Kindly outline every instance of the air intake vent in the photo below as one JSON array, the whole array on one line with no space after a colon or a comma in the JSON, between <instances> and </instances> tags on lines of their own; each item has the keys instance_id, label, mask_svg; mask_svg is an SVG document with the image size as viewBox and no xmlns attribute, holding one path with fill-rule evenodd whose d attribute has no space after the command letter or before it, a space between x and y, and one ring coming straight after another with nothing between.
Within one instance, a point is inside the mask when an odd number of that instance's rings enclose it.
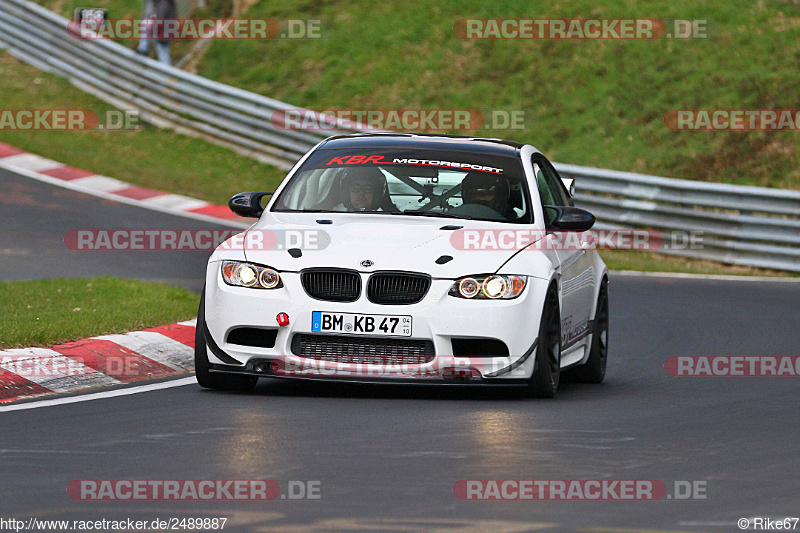
<instances>
[{"instance_id":1,"label":"air intake vent","mask_svg":"<svg viewBox=\"0 0 800 533\"><path fill-rule=\"evenodd\" d=\"M348 363L387 364L420 364L432 361L436 355L433 343L429 340L400 339L365 337L303 334L298 334L293 337L291 347L292 353L300 357Z\"/></svg>"},{"instance_id":2,"label":"air intake vent","mask_svg":"<svg viewBox=\"0 0 800 533\"><path fill-rule=\"evenodd\" d=\"M506 357L510 354L507 345L503 342L497 339L485 338L452 338L451 342L454 356L465 357Z\"/></svg>"},{"instance_id":3,"label":"air intake vent","mask_svg":"<svg viewBox=\"0 0 800 533\"><path fill-rule=\"evenodd\" d=\"M246 346L269 348L274 348L277 334L277 329L264 329L256 328L242 327L234 329L228 334L227 339L228 343Z\"/></svg>"},{"instance_id":4,"label":"air intake vent","mask_svg":"<svg viewBox=\"0 0 800 533\"><path fill-rule=\"evenodd\" d=\"M377 304L391 304L396 305L413 304L422 300L430 288L431 279L428 275L408 273L375 273L369 278L367 296L370 301Z\"/></svg>"},{"instance_id":5,"label":"air intake vent","mask_svg":"<svg viewBox=\"0 0 800 533\"><path fill-rule=\"evenodd\" d=\"M301 271L301 282L307 294L313 298L320 300L339 302L353 302L359 298L361 289L361 278L357 271L339 269L313 269Z\"/></svg>"}]
</instances>

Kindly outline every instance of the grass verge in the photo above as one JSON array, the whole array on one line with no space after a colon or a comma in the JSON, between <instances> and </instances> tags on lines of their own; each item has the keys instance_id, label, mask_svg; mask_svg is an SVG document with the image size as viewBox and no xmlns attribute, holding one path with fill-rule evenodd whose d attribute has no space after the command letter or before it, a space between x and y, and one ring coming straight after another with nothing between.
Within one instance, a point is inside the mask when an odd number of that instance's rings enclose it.
<instances>
[{"instance_id":1,"label":"grass verge","mask_svg":"<svg viewBox=\"0 0 800 533\"><path fill-rule=\"evenodd\" d=\"M197 71L204 76L297 105L317 109L466 109L527 111L524 129L480 130L476 133L532 143L555 161L688 179L800 189L800 136L797 131L759 132L671 131L663 118L672 109L795 109L800 83L796 42L800 39L800 4L796 2L698 2L694 0L659 0L647 2L598 2L594 0L569 0L532 4L528 1L487 2L480 0L389 0L369 5L357 0L302 1L274 0L256 2L244 15L249 18L320 19L324 25L321 39L214 41L206 51ZM458 18L523 18L527 19L578 18L671 18L707 21L711 38L675 40L461 40L452 29Z\"/></svg>"},{"instance_id":2,"label":"grass verge","mask_svg":"<svg viewBox=\"0 0 800 533\"><path fill-rule=\"evenodd\" d=\"M159 284L107 277L80 279L58 279L26 281L0 282L0 292L3 296L0 307L3 319L0 323L0 348L9 348L35 346L48 346L99 335L127 332L189 319L197 315L198 295L186 289Z\"/></svg>"},{"instance_id":3,"label":"grass verge","mask_svg":"<svg viewBox=\"0 0 800 533\"><path fill-rule=\"evenodd\" d=\"M61 162L142 186L195 197L219 204L225 204L234 193L247 190L274 190L285 174L282 170L253 160L207 142L146 125L142 130L123 132L95 131L80 132L62 131L0 131L0 141ZM62 78L43 72L23 63L4 52L0 52L0 74L6 81L0 89L0 96L7 109L90 109L100 114L113 107L75 88ZM611 269L754 275L787 275L791 274L739 267L732 267L711 262L676 258L672 256L658 256L640 252L609 251L602 254Z\"/></svg>"},{"instance_id":4,"label":"grass verge","mask_svg":"<svg viewBox=\"0 0 800 533\"><path fill-rule=\"evenodd\" d=\"M274 190L286 172L205 141L143 124L141 129L130 131L91 130L87 131L0 130L0 141L63 163L142 186L182 194L225 205L233 194L246 190ZM0 76L3 80L0 90L0 101L3 109L77 109L92 110L100 116L115 108L74 87L66 80L41 71L18 60L6 52L0 52Z\"/></svg>"},{"instance_id":5,"label":"grass verge","mask_svg":"<svg viewBox=\"0 0 800 533\"><path fill-rule=\"evenodd\" d=\"M84 0L34 0L34 2L68 19L73 19L76 8L84 8L88 7L106 9L110 19L142 19L143 0L93 0L88 3ZM193 10L189 16L193 18L228 18L233 10L233 0L205 0L205 7ZM171 42L170 49L173 64L189 51L192 44L197 41L189 40L176 40ZM130 48L136 47L139 41L131 39L116 40L121 44ZM150 56L155 58L155 52L151 45ZM181 16L180 11L177 16Z\"/></svg>"},{"instance_id":6,"label":"grass verge","mask_svg":"<svg viewBox=\"0 0 800 533\"><path fill-rule=\"evenodd\" d=\"M772 36L782 42L800 31L789 22L800 18L800 8L786 5L786 14L770 6L735 8L708 5L696 7L686 0L647 9L631 6L626 16L669 16L681 11L713 18L721 31L717 39L737 42L746 49L734 57L719 49L719 40L639 42L608 41L594 42L460 41L452 35L452 16L522 16L523 5L510 4L502 9L483 4L422 1L417 16L403 11L399 2L383 3L378 12L358 10L353 2L342 0L312 6L285 0L254 5L247 17L322 18L326 23L325 39L216 42L201 67L204 75L308 107L392 108L474 108L533 109L534 126L523 131L481 132L537 144L551 156L563 161L690 178L798 188L797 132L738 134L664 131L662 110L682 105L684 93L703 81L704 85L688 107L703 107L703 102L730 108L753 91L747 105L760 102L759 93L777 94L756 73L765 74L774 86L800 87L800 70L776 68L775 61L787 53L781 48L761 64L753 59ZM285 172L201 140L146 126L133 132L0 131L0 140L40 155L146 187L192 196L216 203L226 203L232 194L244 190L273 190ZM71 86L65 79L39 71L0 51L0 97L6 109L90 109L100 114L113 107ZM612 269L755 275L793 275L779 272L635 252L603 252ZM91 5L110 9L114 18L139 16L140 3L126 0L98 0ZM541 17L583 10L589 16L622 16L617 8L602 12L578 0L572 0ZM716 81L744 78L715 94L702 77L717 67ZM81 3L76 0L39 0L67 17ZM745 34L748 27L760 20L784 21L763 28L764 34ZM379 54L376 50L405 49L409 54ZM722 138L734 143L719 153L716 147ZM772 107L793 107L779 97ZM253 53L265 61L252 62ZM664 71L654 72L652 62Z\"/></svg>"}]
</instances>

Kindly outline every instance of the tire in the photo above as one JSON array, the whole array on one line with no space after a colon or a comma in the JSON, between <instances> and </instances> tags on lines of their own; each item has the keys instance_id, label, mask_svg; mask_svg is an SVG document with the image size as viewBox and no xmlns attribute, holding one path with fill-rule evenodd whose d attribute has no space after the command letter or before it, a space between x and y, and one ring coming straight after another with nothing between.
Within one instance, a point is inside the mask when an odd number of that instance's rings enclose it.
<instances>
[{"instance_id":1,"label":"tire","mask_svg":"<svg viewBox=\"0 0 800 533\"><path fill-rule=\"evenodd\" d=\"M603 381L606 373L608 346L608 326L609 322L607 281L604 277L600 288L595 315L590 352L589 356L585 364L571 369L565 373L565 379L568 375L570 382L598 384Z\"/></svg>"},{"instance_id":2,"label":"tire","mask_svg":"<svg viewBox=\"0 0 800 533\"><path fill-rule=\"evenodd\" d=\"M540 321L538 343L536 349L536 369L528 381L526 392L528 396L538 398L551 398L555 396L560 378L561 334L561 321L558 300L555 289L551 288L547 294Z\"/></svg>"},{"instance_id":3,"label":"tire","mask_svg":"<svg viewBox=\"0 0 800 533\"><path fill-rule=\"evenodd\" d=\"M204 287L198 311L195 341L195 367L196 377L198 384L205 388L217 390L221 390L245 392L250 392L255 388L258 378L250 376L241 376L211 373L210 370L210 365L207 354L207 346L204 333L204 309L205 305L204 301L205 291Z\"/></svg>"}]
</instances>

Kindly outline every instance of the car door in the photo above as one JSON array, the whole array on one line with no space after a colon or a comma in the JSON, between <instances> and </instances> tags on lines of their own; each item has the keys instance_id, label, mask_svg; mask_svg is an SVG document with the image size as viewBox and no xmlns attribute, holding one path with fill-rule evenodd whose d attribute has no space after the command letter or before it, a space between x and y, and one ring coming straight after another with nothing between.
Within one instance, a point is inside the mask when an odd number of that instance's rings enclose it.
<instances>
[{"instance_id":1,"label":"car door","mask_svg":"<svg viewBox=\"0 0 800 533\"><path fill-rule=\"evenodd\" d=\"M561 307L562 329L562 353L566 354L572 347L580 343L586 336L589 331L589 316L594 290L594 270L591 257L587 252L593 245L585 232L580 234L548 230L548 243L555 247L560 266L562 299ZM555 211L546 207L570 206L572 204L567 191L554 168L543 156L536 154L532 162L547 224L551 221Z\"/></svg>"}]
</instances>

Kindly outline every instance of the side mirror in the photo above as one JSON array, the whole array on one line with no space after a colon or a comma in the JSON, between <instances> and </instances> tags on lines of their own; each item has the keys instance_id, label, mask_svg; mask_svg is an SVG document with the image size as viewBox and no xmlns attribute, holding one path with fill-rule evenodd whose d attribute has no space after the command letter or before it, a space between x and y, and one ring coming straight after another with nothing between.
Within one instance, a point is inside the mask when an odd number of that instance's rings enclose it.
<instances>
[{"instance_id":1,"label":"side mirror","mask_svg":"<svg viewBox=\"0 0 800 533\"><path fill-rule=\"evenodd\" d=\"M259 218L263 211L260 202L263 197L274 194L271 192L243 192L235 195L229 200L228 205L232 212L243 217L250 217Z\"/></svg>"},{"instance_id":2,"label":"side mirror","mask_svg":"<svg viewBox=\"0 0 800 533\"><path fill-rule=\"evenodd\" d=\"M596 219L592 213L580 208L569 206L544 206L546 221L546 225L547 229L553 229L571 231L588 231L594 224Z\"/></svg>"}]
</instances>

